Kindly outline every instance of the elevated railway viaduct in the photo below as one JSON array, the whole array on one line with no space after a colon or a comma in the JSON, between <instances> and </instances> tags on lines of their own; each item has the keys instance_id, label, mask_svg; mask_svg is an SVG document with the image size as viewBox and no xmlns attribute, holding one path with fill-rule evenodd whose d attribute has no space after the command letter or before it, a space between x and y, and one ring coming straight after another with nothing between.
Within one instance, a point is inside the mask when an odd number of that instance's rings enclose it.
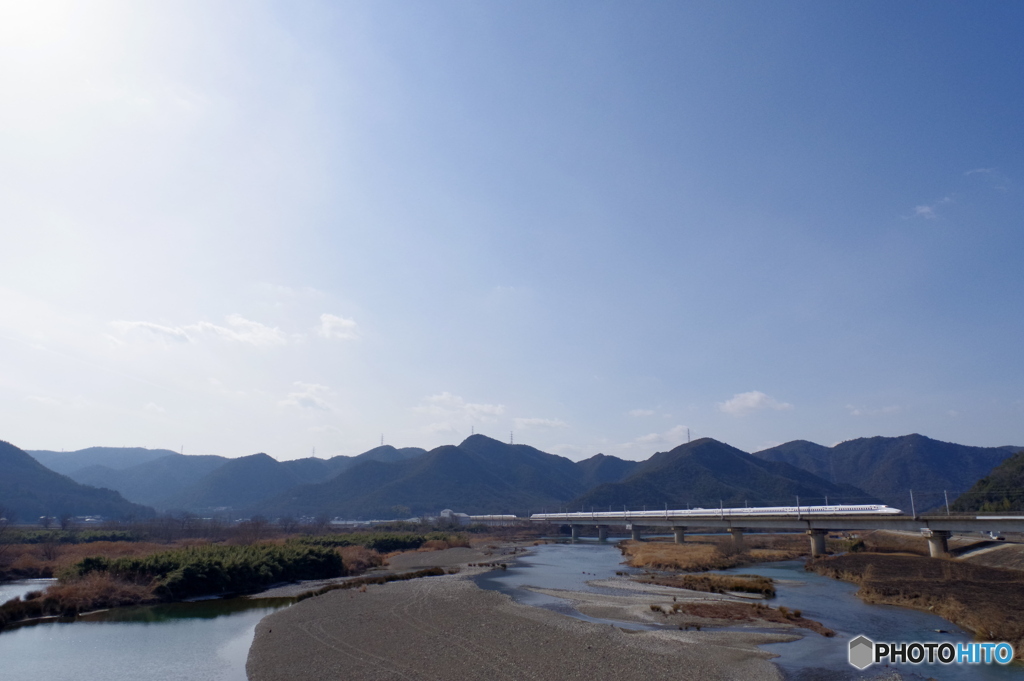
<instances>
[{"instance_id":1,"label":"elevated railway viaduct","mask_svg":"<svg viewBox=\"0 0 1024 681\"><path fill-rule=\"evenodd\" d=\"M894 509L892 514L806 513L760 514L751 509L723 509L695 517L688 511L628 511L618 512L533 514L530 521L571 525L573 539L578 538L581 526L597 527L599 540L606 540L610 526L624 526L631 531L633 540L640 540L644 531L666 532L671 528L676 543L682 543L688 530L699 528L727 530L739 549L743 547L743 532L747 530L803 531L809 536L812 556L825 554L825 537L829 532L848 531L892 530L918 532L927 540L931 557L940 557L948 554L948 537L955 532L1024 532L1024 516L1008 515L905 515Z\"/></svg>"}]
</instances>

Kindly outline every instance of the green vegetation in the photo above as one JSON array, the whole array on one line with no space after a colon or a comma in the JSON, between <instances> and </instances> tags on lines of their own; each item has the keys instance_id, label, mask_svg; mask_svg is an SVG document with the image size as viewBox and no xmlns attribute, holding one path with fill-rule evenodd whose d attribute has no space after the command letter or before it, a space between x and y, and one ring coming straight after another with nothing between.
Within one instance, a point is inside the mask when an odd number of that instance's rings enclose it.
<instances>
[{"instance_id":1,"label":"green vegetation","mask_svg":"<svg viewBox=\"0 0 1024 681\"><path fill-rule=\"evenodd\" d=\"M175 550L142 557L116 558L90 557L77 562L59 576L62 581L73 581L94 573L105 573L127 582L150 585L158 599L169 601L217 594L251 592L279 582L330 578L342 575L344 571L341 557L333 549L289 543L284 545L222 546L199 546Z\"/></svg>"},{"instance_id":2,"label":"green vegetation","mask_svg":"<svg viewBox=\"0 0 1024 681\"><path fill-rule=\"evenodd\" d=\"M74 531L52 530L21 530L13 529L9 538L9 543L16 544L44 544L48 543L63 544L81 544L99 542L133 542L140 541L140 537L131 531L117 530L94 530Z\"/></svg>"},{"instance_id":3,"label":"green vegetation","mask_svg":"<svg viewBox=\"0 0 1024 681\"><path fill-rule=\"evenodd\" d=\"M993 512L998 513L1024 510L1024 450L1007 459L974 484L972 488L955 500L951 505L951 510L967 512Z\"/></svg>"}]
</instances>

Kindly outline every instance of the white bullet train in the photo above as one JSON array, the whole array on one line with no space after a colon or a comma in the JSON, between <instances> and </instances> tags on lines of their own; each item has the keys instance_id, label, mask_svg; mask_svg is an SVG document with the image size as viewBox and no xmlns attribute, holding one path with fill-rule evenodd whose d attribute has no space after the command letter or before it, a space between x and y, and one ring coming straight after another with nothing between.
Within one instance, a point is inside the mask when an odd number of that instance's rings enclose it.
<instances>
[{"instance_id":1,"label":"white bullet train","mask_svg":"<svg viewBox=\"0 0 1024 681\"><path fill-rule=\"evenodd\" d=\"M596 520L626 517L632 519L688 519L763 516L794 516L798 517L811 516L838 515L894 515L901 514L902 510L882 505L824 505L804 506L793 506L726 508L709 509L699 508L683 510L667 510L551 513L531 514L531 520L541 521L545 520L592 519Z\"/></svg>"}]
</instances>

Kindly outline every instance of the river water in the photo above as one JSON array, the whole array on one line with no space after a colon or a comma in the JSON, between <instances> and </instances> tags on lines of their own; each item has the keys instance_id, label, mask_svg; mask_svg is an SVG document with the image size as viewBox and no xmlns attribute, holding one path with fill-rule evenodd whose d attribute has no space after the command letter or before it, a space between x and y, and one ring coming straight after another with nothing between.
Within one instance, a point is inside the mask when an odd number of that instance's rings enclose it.
<instances>
[{"instance_id":1,"label":"river water","mask_svg":"<svg viewBox=\"0 0 1024 681\"><path fill-rule=\"evenodd\" d=\"M245 681L245 663L256 624L269 613L292 602L288 599L232 599L118 609L99 613L71 622L56 622L20 627L0 632L0 681L35 679L61 681ZM804 571L801 563L792 561L748 567L725 572L759 574L776 579L777 597L770 604L795 609L837 631L837 636L829 639L808 631L800 641L763 646L778 657L775 661L793 681L876 679L885 671L873 667L859 673L846 663L847 641L861 633L877 641L970 641L970 637L939 617L898 607L866 605L854 596L856 586ZM550 544L531 548L532 554L520 557L505 571L493 571L475 578L480 587L508 593L516 602L546 608L591 621L608 622L582 616L568 601L526 590L522 586L613 593L624 593L588 585L588 581L614 577L616 572L638 572L622 565L619 550L613 545L584 540L576 544ZM1019 665L906 665L899 668L904 678L949 681L1024 679L1024 668ZM0 586L0 602L46 585L42 579ZM625 628L657 628L657 625L614 623Z\"/></svg>"},{"instance_id":2,"label":"river water","mask_svg":"<svg viewBox=\"0 0 1024 681\"><path fill-rule=\"evenodd\" d=\"M256 624L266 615L291 603L291 599L237 599L123 608L93 614L72 622L53 622L20 627L0 632L0 681L23 681L33 679L55 681L246 681L245 664ZM3 586L8 593L36 590L40 585L21 582Z\"/></svg>"},{"instance_id":3,"label":"river water","mask_svg":"<svg viewBox=\"0 0 1024 681\"><path fill-rule=\"evenodd\" d=\"M727 570L722 573L759 574L776 580L776 598L769 601L772 607L784 606L801 610L804 616L821 622L837 633L831 639L805 630L795 630L805 635L800 641L767 645L762 648L780 656L773 661L794 681L837 681L889 678L892 668L870 667L861 673L847 663L848 641L861 634L876 641L897 642L915 641L968 642L972 640L968 634L938 616L894 606L867 605L856 597L857 586L805 571L801 561L788 561ZM521 558L506 571L486 573L475 580L481 587L499 590L521 603L550 609L590 621L609 622L582 616L568 601L522 589L527 586L616 594L623 592L587 585L588 581L613 577L616 572L640 572L621 565L621 552L612 544L583 540L573 544L557 544L535 547L532 554ZM1024 665L942 665L895 665L905 679L935 678L941 681L995 681L1024 680ZM610 622L625 628L659 628L630 623Z\"/></svg>"}]
</instances>

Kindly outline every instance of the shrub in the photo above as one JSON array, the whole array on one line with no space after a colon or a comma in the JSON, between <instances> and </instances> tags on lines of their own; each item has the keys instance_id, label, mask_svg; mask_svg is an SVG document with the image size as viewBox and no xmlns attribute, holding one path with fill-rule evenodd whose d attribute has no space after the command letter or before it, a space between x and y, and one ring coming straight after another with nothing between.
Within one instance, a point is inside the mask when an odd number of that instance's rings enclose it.
<instances>
[{"instance_id":1,"label":"shrub","mask_svg":"<svg viewBox=\"0 0 1024 681\"><path fill-rule=\"evenodd\" d=\"M155 594L162 600L171 601L206 595L255 591L278 582L331 578L342 575L344 571L342 557L335 551L324 548L292 544L280 545L261 544L248 546L197 546L154 554L146 557L127 557L115 559L92 557L77 562L60 575L61 581L71 581L93 573L103 572L130 582L152 585Z\"/></svg>"}]
</instances>

